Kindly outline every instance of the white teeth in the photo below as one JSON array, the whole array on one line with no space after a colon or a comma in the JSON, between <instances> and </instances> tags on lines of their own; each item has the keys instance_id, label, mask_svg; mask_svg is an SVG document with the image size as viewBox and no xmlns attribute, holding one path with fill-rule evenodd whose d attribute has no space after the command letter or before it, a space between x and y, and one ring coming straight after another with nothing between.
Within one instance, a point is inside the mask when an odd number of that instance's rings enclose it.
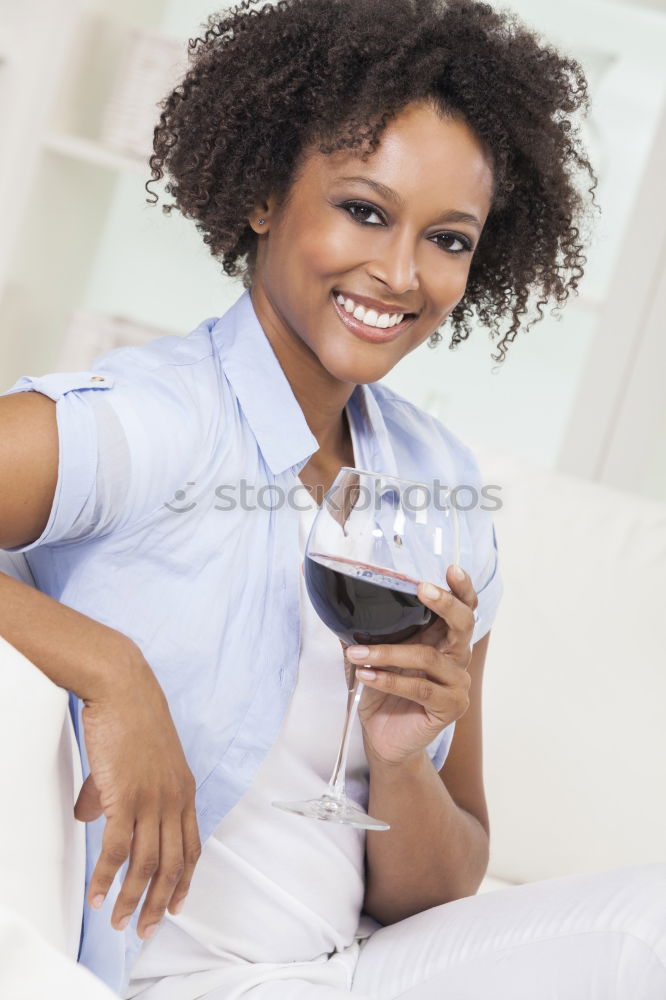
<instances>
[{"instance_id":1,"label":"white teeth","mask_svg":"<svg viewBox=\"0 0 666 1000\"><path fill-rule=\"evenodd\" d=\"M344 307L345 311L352 315L358 320L369 326L384 329L392 327L400 323L404 318L404 314L379 314L375 309L367 309L363 306L354 302L351 298L345 298L342 294L338 293L336 297L337 302Z\"/></svg>"}]
</instances>

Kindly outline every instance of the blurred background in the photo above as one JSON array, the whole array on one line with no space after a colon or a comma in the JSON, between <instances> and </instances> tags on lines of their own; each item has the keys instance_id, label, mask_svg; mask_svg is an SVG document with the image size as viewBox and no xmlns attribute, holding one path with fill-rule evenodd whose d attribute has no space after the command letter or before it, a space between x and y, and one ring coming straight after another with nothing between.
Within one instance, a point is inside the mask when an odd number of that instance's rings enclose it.
<instances>
[{"instance_id":1,"label":"blurred background","mask_svg":"<svg viewBox=\"0 0 666 1000\"><path fill-rule=\"evenodd\" d=\"M159 101L186 66L186 40L196 35L208 14L226 5L201 0L0 0L0 392L22 375L88 368L95 357L113 347L168 333L187 334L205 317L221 315L243 289L211 258L193 224L146 204L147 158ZM465 440L509 452L537 464L657 500L666 500L666 186L666 0L515 0L510 6L548 39L583 62L590 82L594 108L583 128L600 180L600 208L582 289L558 319L551 316L517 338L501 371L490 360L495 346L482 328L454 353L442 342L434 353L424 345L391 373L386 382L443 420Z\"/></svg>"}]
</instances>

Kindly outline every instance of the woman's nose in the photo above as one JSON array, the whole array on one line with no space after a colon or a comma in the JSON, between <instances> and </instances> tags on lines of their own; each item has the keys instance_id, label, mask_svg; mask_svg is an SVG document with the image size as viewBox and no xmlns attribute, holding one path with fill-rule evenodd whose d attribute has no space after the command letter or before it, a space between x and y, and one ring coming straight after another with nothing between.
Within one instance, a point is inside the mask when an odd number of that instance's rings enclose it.
<instances>
[{"instance_id":1,"label":"woman's nose","mask_svg":"<svg viewBox=\"0 0 666 1000\"><path fill-rule=\"evenodd\" d=\"M414 244L406 233L386 242L383 253L377 257L369 269L372 275L385 284L395 296L418 289L419 285L418 269Z\"/></svg>"}]
</instances>

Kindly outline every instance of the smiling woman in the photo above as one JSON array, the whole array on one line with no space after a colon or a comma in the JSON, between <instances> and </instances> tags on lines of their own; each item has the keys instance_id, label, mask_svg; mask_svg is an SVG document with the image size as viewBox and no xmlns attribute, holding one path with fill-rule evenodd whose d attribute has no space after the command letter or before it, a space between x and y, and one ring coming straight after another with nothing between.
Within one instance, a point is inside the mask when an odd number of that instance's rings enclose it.
<instances>
[{"instance_id":1,"label":"smiling woman","mask_svg":"<svg viewBox=\"0 0 666 1000\"><path fill-rule=\"evenodd\" d=\"M164 102L150 166L229 275L242 276L245 290L224 316L203 321L191 334L109 352L89 372L23 377L0 403L0 544L25 554L39 591L0 575L0 628L5 636L73 695L84 780L75 815L88 823L86 892L80 960L127 1000L234 1000L238 998L440 1000L443 996L531 1000L544 988L557 1000L657 1000L666 994L666 867L657 865L476 895L487 868L490 827L482 774L481 677L503 588L494 530L474 455L445 426L380 382L400 360L450 326L452 347L468 336L474 313L497 338L498 361L527 318L528 305L562 304L576 288L585 259L578 229L589 207L579 181L595 180L571 117L586 107L586 82L579 65L540 41L511 15L472 0L284 0L260 8L245 0L235 10L211 17L183 81ZM316 504L344 466L473 498L458 509L459 565L447 565L440 545L431 580L415 580L418 600L433 614L425 631L403 642L344 648L313 611L299 569ZM319 796L330 773L354 665L365 681L347 764L357 800L391 825L387 832L316 822L273 809L270 803Z\"/></svg>"},{"instance_id":2,"label":"smiling woman","mask_svg":"<svg viewBox=\"0 0 666 1000\"><path fill-rule=\"evenodd\" d=\"M378 149L366 160L364 175L353 175L360 162L357 151L343 149L327 155L311 147L302 159L288 198L281 201L271 193L253 208L263 219L252 274L262 273L264 280L252 284L253 300L260 315L268 320L271 343L306 344L328 374L343 383L374 382L386 375L404 355L420 346L452 313L464 295L478 235L490 211L494 175L484 150L466 123L443 116L431 101L412 102L388 123ZM444 229L452 213L457 215L457 230ZM360 198L370 188L374 201Z\"/></svg>"},{"instance_id":3,"label":"smiling woman","mask_svg":"<svg viewBox=\"0 0 666 1000\"><path fill-rule=\"evenodd\" d=\"M541 41L509 12L464 0L352 0L288 2L252 11L254 0L244 0L237 14L213 15L203 36L191 42L192 66L183 81L165 101L151 160L154 181L168 175L167 189L179 211L194 220L228 275L241 275L250 288L261 243L248 219L259 195L289 201L301 169L314 150L326 155L341 150L359 155L338 160L339 170L322 166L344 209L357 220L388 230L383 240L405 237L405 210L421 236L440 249L460 253L467 283L450 312L427 309L418 330L428 325L431 345L442 338L437 328L448 315L452 348L470 335L474 315L500 340L494 358L500 362L531 311L536 322L548 302L562 305L577 287L585 260L580 234L588 208L580 181L587 175L592 191L597 180L579 140L574 113L588 109L587 83L579 64ZM407 107L429 107L449 134L443 145L429 133L426 120L414 121L400 140L383 133ZM371 172L365 169L381 138L383 148ZM422 156L424 144L440 153L434 159ZM420 204L414 202L414 191L424 191ZM476 174L464 173L472 161ZM317 222L327 229L323 211Z\"/></svg>"}]
</instances>

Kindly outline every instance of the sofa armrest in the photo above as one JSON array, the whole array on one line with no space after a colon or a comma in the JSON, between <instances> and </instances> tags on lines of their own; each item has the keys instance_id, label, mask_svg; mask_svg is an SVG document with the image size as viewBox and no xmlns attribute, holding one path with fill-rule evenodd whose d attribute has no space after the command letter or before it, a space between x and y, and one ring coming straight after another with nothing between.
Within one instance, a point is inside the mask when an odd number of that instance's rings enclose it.
<instances>
[{"instance_id":1,"label":"sofa armrest","mask_svg":"<svg viewBox=\"0 0 666 1000\"><path fill-rule=\"evenodd\" d=\"M72 809L82 782L80 758L70 717L67 692L55 685L25 657L0 637L0 793L3 804L3 821L0 825L0 904L28 920L47 941L73 959L77 959L82 916L85 872L85 825L74 818Z\"/></svg>"},{"instance_id":2,"label":"sofa armrest","mask_svg":"<svg viewBox=\"0 0 666 1000\"><path fill-rule=\"evenodd\" d=\"M0 903L0 996L9 1000L34 1000L38 998L66 998L70 1000L110 1000L117 995L87 969L59 951L36 930L34 925Z\"/></svg>"}]
</instances>

